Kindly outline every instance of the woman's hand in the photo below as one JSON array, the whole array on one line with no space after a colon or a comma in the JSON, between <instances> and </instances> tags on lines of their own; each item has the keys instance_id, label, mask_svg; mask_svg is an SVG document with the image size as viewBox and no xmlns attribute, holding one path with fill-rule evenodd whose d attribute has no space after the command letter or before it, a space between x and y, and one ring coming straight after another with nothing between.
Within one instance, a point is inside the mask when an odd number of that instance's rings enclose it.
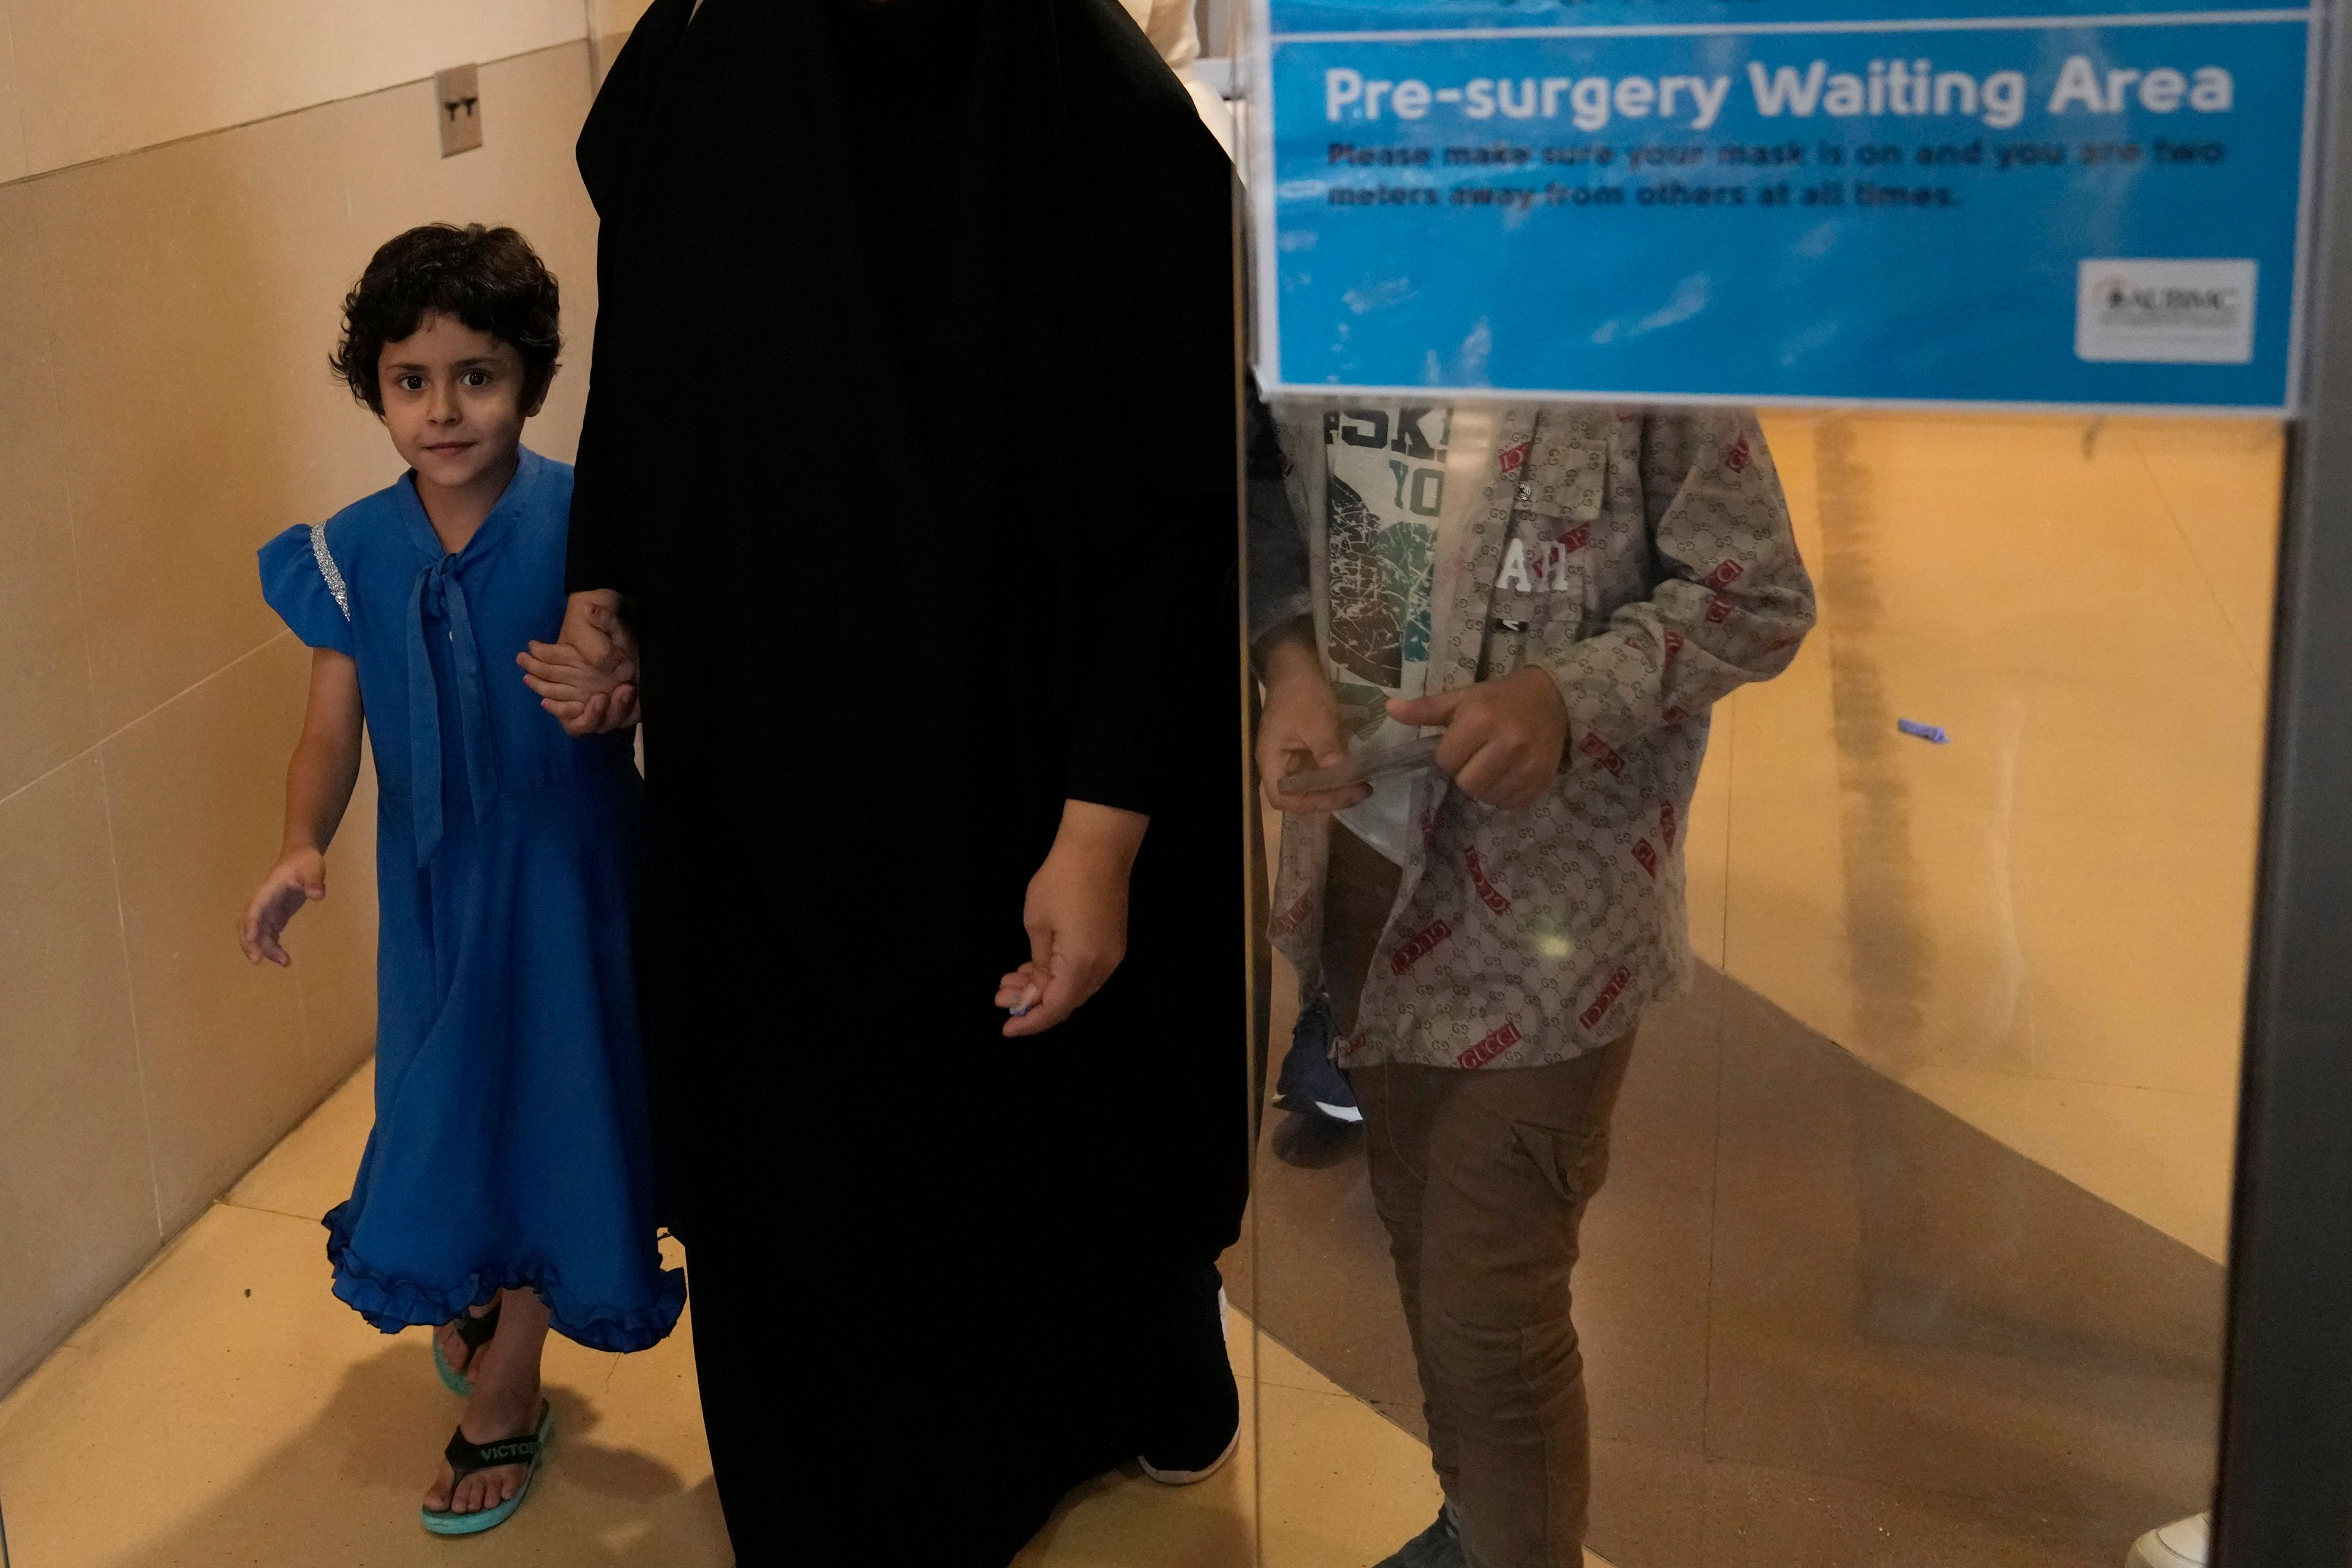
<instances>
[{"instance_id":1,"label":"woman's hand","mask_svg":"<svg viewBox=\"0 0 2352 1568\"><path fill-rule=\"evenodd\" d=\"M638 652L635 638L620 614L620 595L607 589L571 595L558 643L531 642L517 660L525 671L525 682L571 736L581 737L630 728L638 722Z\"/></svg>"},{"instance_id":2,"label":"woman's hand","mask_svg":"<svg viewBox=\"0 0 2352 1568\"><path fill-rule=\"evenodd\" d=\"M1003 978L995 1003L1016 1013L1003 1031L1008 1038L1037 1035L1064 1023L1099 990L1124 959L1127 937L1129 875L1150 819L1141 815L1087 802L1068 801L1055 842L1028 888L1024 916L1032 948L1030 962Z\"/></svg>"},{"instance_id":3,"label":"woman's hand","mask_svg":"<svg viewBox=\"0 0 2352 1568\"><path fill-rule=\"evenodd\" d=\"M309 903L326 897L324 856L316 847L289 850L270 871L252 897L239 924L240 945L249 964L267 960L283 968L293 962L280 941L291 918Z\"/></svg>"},{"instance_id":4,"label":"woman's hand","mask_svg":"<svg viewBox=\"0 0 2352 1568\"><path fill-rule=\"evenodd\" d=\"M1362 802L1372 791L1365 784L1314 794L1291 795L1282 791L1279 781L1295 773L1341 764L1349 756L1342 736L1338 701L1316 649L1309 624L1301 621L1269 633L1258 647L1265 695L1256 741L1256 765L1270 805L1278 812L1305 815L1339 811Z\"/></svg>"}]
</instances>

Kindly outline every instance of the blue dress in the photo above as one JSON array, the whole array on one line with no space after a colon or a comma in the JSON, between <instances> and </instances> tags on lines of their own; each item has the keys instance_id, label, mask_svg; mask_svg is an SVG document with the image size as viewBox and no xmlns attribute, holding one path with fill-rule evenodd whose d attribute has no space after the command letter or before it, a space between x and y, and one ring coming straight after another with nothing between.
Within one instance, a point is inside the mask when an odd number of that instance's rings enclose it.
<instances>
[{"instance_id":1,"label":"blue dress","mask_svg":"<svg viewBox=\"0 0 2352 1568\"><path fill-rule=\"evenodd\" d=\"M685 1281L659 1260L630 923L636 885L643 789L623 737L572 740L540 707L513 660L530 639L553 640L561 627L572 468L527 451L501 501L462 552L445 552L408 476L317 526L291 528L259 552L264 596L305 643L355 657L380 789L377 831L381 911L375 1121L350 1200L325 1216L336 1294L383 1331L447 1321L506 1287L531 1287L546 1299L556 1331L601 1351L639 1351L667 1336L681 1310Z\"/></svg>"}]
</instances>

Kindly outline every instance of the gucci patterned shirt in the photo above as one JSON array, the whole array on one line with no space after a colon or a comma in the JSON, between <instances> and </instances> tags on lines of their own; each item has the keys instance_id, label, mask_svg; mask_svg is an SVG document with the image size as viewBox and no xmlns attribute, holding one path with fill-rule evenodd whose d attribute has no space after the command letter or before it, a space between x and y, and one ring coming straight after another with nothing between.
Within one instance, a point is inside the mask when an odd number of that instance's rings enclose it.
<instances>
[{"instance_id":1,"label":"gucci patterned shirt","mask_svg":"<svg viewBox=\"0 0 2352 1568\"><path fill-rule=\"evenodd\" d=\"M1687 986L1692 966L1684 895L1684 837L1714 703L1740 685L1783 670L1814 621L1814 591L1795 547L1784 495L1759 427L1747 411L1461 406L1452 412L1442 453L1398 458L1443 468L1421 491L1435 504L1426 676L1431 690L1451 689L1538 664L1559 682L1571 722L1563 766L1545 799L1521 811L1486 807L1427 773L1413 784L1411 837L1399 893L1358 1010L1359 1032L1334 1047L1345 1067L1394 1062L1495 1069L1565 1061L1623 1036L1652 1000ZM1395 413L1302 404L1281 411L1282 495L1261 475L1253 498L1253 597L1258 630L1310 610L1327 661L1334 657L1329 531L1297 522L1329 515L1329 433L1400 425ZM1321 985L1318 966L1328 819L1297 816L1286 820L1273 931L1310 994Z\"/></svg>"}]
</instances>

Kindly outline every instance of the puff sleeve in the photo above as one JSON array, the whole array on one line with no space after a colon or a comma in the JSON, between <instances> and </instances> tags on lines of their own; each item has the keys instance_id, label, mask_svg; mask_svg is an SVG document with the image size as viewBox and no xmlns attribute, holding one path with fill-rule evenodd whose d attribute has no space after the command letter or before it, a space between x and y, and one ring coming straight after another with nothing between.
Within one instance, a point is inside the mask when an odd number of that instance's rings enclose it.
<instances>
[{"instance_id":1,"label":"puff sleeve","mask_svg":"<svg viewBox=\"0 0 2352 1568\"><path fill-rule=\"evenodd\" d=\"M264 599L306 646L352 655L355 649L350 624L348 586L328 544L326 528L323 524L292 527L270 541L257 552Z\"/></svg>"}]
</instances>

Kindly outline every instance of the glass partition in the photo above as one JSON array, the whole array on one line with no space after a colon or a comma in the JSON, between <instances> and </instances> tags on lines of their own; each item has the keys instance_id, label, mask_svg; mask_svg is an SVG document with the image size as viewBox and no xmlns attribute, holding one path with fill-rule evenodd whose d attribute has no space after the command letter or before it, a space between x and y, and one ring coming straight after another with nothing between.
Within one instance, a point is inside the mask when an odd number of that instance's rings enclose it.
<instances>
[{"instance_id":1,"label":"glass partition","mask_svg":"<svg viewBox=\"0 0 2352 1568\"><path fill-rule=\"evenodd\" d=\"M1614 1119L1607 1180L1584 1217L1572 1300L1591 1409L1591 1551L1618 1568L1963 1561L2116 1568L2144 1532L2204 1510L2212 1486L2227 1228L2284 443L2275 422L1821 411L1767 412L1760 420L1818 598L1818 623L1785 671L1722 700L1683 821L1694 989L1645 1009ZM1430 1524L1439 1506L1423 1397L1364 1145L1383 1132L1308 1108L1270 1111L1257 1156L1254 1243L1233 1292L1258 1326L1262 1559L1272 1568L1377 1562ZM1297 1026L1297 974L1277 960L1271 1043L1279 1057ZM1381 957L1404 962L1415 932L1391 928ZM1339 512L1306 520L1344 551ZM1335 431L1360 430L1377 409L1341 410Z\"/></svg>"}]
</instances>

